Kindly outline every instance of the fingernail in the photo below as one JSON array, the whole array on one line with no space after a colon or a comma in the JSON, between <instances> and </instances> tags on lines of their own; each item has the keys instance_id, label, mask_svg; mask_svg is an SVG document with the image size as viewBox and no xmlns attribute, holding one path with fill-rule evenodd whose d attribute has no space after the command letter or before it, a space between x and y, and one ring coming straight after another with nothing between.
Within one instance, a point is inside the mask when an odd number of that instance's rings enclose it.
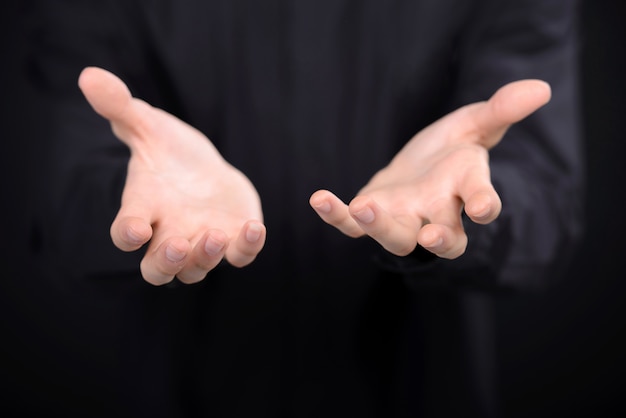
<instances>
[{"instance_id":1,"label":"fingernail","mask_svg":"<svg viewBox=\"0 0 626 418\"><path fill-rule=\"evenodd\" d=\"M170 246L168 246L165 251L165 255L166 257L170 262L177 263L181 261L185 258L186 254L183 252L181 252Z\"/></svg>"},{"instance_id":2,"label":"fingernail","mask_svg":"<svg viewBox=\"0 0 626 418\"><path fill-rule=\"evenodd\" d=\"M326 214L331 212L331 204L325 201L318 205L315 205L315 209L318 211Z\"/></svg>"},{"instance_id":3,"label":"fingernail","mask_svg":"<svg viewBox=\"0 0 626 418\"><path fill-rule=\"evenodd\" d=\"M246 233L246 239L251 243L255 243L260 239L262 232L262 228L260 225L256 224L250 224Z\"/></svg>"},{"instance_id":4,"label":"fingernail","mask_svg":"<svg viewBox=\"0 0 626 418\"><path fill-rule=\"evenodd\" d=\"M374 213L371 208L367 207L366 207L361 210L355 213L354 216L361 222L367 224L371 223L374 221L375 217Z\"/></svg>"},{"instance_id":5,"label":"fingernail","mask_svg":"<svg viewBox=\"0 0 626 418\"><path fill-rule=\"evenodd\" d=\"M218 255L223 249L225 245L224 241L219 241L210 236L206 240L205 244L205 248L204 246L205 251L208 255L213 256Z\"/></svg>"}]
</instances>

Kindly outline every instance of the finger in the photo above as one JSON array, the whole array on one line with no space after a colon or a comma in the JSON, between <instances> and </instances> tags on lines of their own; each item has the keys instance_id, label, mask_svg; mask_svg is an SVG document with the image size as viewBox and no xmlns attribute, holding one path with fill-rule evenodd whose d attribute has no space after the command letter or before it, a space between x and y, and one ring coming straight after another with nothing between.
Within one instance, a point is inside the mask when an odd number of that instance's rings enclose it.
<instances>
[{"instance_id":1,"label":"finger","mask_svg":"<svg viewBox=\"0 0 626 418\"><path fill-rule=\"evenodd\" d=\"M224 256L228 241L228 237L223 231L217 230L209 230L196 245L193 249L188 261L182 269L177 275L178 279L184 283L189 284L195 283L204 279L208 273L218 265Z\"/></svg>"},{"instance_id":2,"label":"finger","mask_svg":"<svg viewBox=\"0 0 626 418\"><path fill-rule=\"evenodd\" d=\"M465 207L465 211L468 216L473 222L484 225L492 222L500 215L502 207L501 201L496 191L492 187L491 190L487 190L477 193L466 199Z\"/></svg>"},{"instance_id":3,"label":"finger","mask_svg":"<svg viewBox=\"0 0 626 418\"><path fill-rule=\"evenodd\" d=\"M429 223L419 230L417 241L423 247L440 257L452 259L458 257L464 253L467 245L468 240L463 227L461 216L461 211L462 203L460 199L456 199L446 200L442 199L432 204L429 210Z\"/></svg>"},{"instance_id":4,"label":"finger","mask_svg":"<svg viewBox=\"0 0 626 418\"><path fill-rule=\"evenodd\" d=\"M115 245L123 251L135 251L151 239L153 234L151 214L149 210L142 204L140 199L133 199L133 194L128 193L122 197L122 204L110 228L111 237Z\"/></svg>"},{"instance_id":5,"label":"finger","mask_svg":"<svg viewBox=\"0 0 626 418\"><path fill-rule=\"evenodd\" d=\"M411 216L393 217L370 198L366 196L360 196L353 199L349 206L349 212L364 232L375 240L384 248L388 251L396 255L402 256L407 255L413 251L417 244L417 233L421 225L421 220L415 216Z\"/></svg>"},{"instance_id":6,"label":"finger","mask_svg":"<svg viewBox=\"0 0 626 418\"><path fill-rule=\"evenodd\" d=\"M137 131L138 127L142 125L145 119L142 116L142 111L148 105L142 101L133 98L126 84L114 74L98 67L87 67L81 72L78 82L79 86L85 97L94 110L99 114L110 121L113 126L115 132L122 141L126 142L129 137L124 133Z\"/></svg>"},{"instance_id":7,"label":"finger","mask_svg":"<svg viewBox=\"0 0 626 418\"><path fill-rule=\"evenodd\" d=\"M86 67L79 76L78 84L85 97L95 111L105 118L113 122L122 119L124 114L130 106L132 99L131 93L123 81L113 74L101 68L93 67Z\"/></svg>"},{"instance_id":8,"label":"finger","mask_svg":"<svg viewBox=\"0 0 626 418\"><path fill-rule=\"evenodd\" d=\"M120 216L118 215L111 225L110 234L113 242L116 247L123 251L134 251L138 249L150 240L153 232L150 223L145 220L147 218L132 216Z\"/></svg>"},{"instance_id":9,"label":"finger","mask_svg":"<svg viewBox=\"0 0 626 418\"><path fill-rule=\"evenodd\" d=\"M253 261L264 246L266 235L266 228L260 221L248 221L243 227L234 241L227 248L225 256L229 263L236 267L242 267L248 265Z\"/></svg>"},{"instance_id":10,"label":"finger","mask_svg":"<svg viewBox=\"0 0 626 418\"><path fill-rule=\"evenodd\" d=\"M484 164L476 165L467 170L460 179L457 192L459 196L464 203L465 212L473 222L481 224L486 224L491 222L499 216L502 206L501 201L496 191L491 182L489 166L485 158Z\"/></svg>"},{"instance_id":11,"label":"finger","mask_svg":"<svg viewBox=\"0 0 626 418\"><path fill-rule=\"evenodd\" d=\"M141 262L140 267L142 275L147 282L156 285L162 285L171 282L176 274L180 272L185 265L191 251L191 245L186 239L180 238L170 238L159 245L154 249L149 248Z\"/></svg>"},{"instance_id":12,"label":"finger","mask_svg":"<svg viewBox=\"0 0 626 418\"><path fill-rule=\"evenodd\" d=\"M359 225L351 216L348 209L348 206L332 193L325 190L319 190L312 195L309 202L312 207L323 221L336 228L341 232L348 236L355 238L362 236L365 234Z\"/></svg>"},{"instance_id":13,"label":"finger","mask_svg":"<svg viewBox=\"0 0 626 418\"><path fill-rule=\"evenodd\" d=\"M551 90L549 84L540 80L521 80L504 85L487 101L471 106L470 116L481 139L481 144L489 148L493 147L500 140L501 136L496 134L505 132L511 124L518 122L525 118L547 103L551 97Z\"/></svg>"},{"instance_id":14,"label":"finger","mask_svg":"<svg viewBox=\"0 0 626 418\"><path fill-rule=\"evenodd\" d=\"M466 250L468 240L467 236L462 229L452 228L446 225L438 224L428 224L423 227L418 234L418 243L427 250L442 258L452 259L460 257Z\"/></svg>"}]
</instances>

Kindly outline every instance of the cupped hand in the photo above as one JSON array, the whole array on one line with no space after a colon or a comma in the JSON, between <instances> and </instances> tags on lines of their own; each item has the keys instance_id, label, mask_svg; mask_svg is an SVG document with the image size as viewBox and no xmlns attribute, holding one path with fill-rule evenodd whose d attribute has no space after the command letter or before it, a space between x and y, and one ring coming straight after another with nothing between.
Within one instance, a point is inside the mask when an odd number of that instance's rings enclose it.
<instances>
[{"instance_id":1,"label":"cupped hand","mask_svg":"<svg viewBox=\"0 0 626 418\"><path fill-rule=\"evenodd\" d=\"M79 76L79 86L94 110L109 121L116 136L130 148L131 154L119 211L111 226L110 234L114 243L120 250L133 251L149 244L140 266L144 280L156 285L168 283L175 277L186 283L200 282L224 258L232 265L242 267L252 262L264 246L266 230L263 223L260 199L253 185L242 173L225 161L211 142L202 133L168 113L133 97L124 83L112 73L96 67L87 67Z\"/></svg>"},{"instance_id":2,"label":"cupped hand","mask_svg":"<svg viewBox=\"0 0 626 418\"><path fill-rule=\"evenodd\" d=\"M351 237L370 236L391 253L401 256L409 254L419 245L440 257L452 259L461 256L465 251L468 240L462 224L462 210L473 221L480 224L490 223L497 218L501 210L501 201L491 182L488 151L500 141L510 125L523 119L548 102L551 94L549 85L540 80L522 80L502 86L488 101L467 105L443 117L414 136L392 160L387 166L374 175L353 200L346 204L328 190L319 190L310 197L310 204L324 221Z\"/></svg>"}]
</instances>

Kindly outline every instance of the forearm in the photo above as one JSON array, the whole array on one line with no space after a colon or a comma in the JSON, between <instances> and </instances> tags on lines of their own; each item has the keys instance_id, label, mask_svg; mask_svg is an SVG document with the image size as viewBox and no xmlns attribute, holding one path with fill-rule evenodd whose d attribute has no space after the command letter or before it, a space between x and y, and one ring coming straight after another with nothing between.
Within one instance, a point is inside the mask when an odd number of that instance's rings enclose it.
<instances>
[{"instance_id":1,"label":"forearm","mask_svg":"<svg viewBox=\"0 0 626 418\"><path fill-rule=\"evenodd\" d=\"M449 102L449 110L489 97L497 88L511 81L528 78L539 78L551 84L553 98L549 104L510 129L501 142L489 153L492 180L502 200L503 209L499 218L490 225L478 225L466 220L465 225L469 241L465 254L454 260L434 259L421 250L403 259L382 255L384 267L406 276L412 284L442 285L452 283L461 285L530 287L541 286L557 278L560 271L567 263L580 238L582 218L583 168L579 114L577 45L575 21L576 11L575 2L552 2L527 1L494 3L492 11L480 10L459 44L455 95Z\"/></svg>"},{"instance_id":2,"label":"forearm","mask_svg":"<svg viewBox=\"0 0 626 418\"><path fill-rule=\"evenodd\" d=\"M38 220L41 230L41 240L43 255L48 268L54 267L67 274L81 276L97 272L110 272L114 267L117 272L121 270L137 271L138 254L125 254L114 247L109 234L110 225L119 207L121 193L125 180L128 150L114 138L106 122L93 118L85 112L71 112L72 106L57 104L59 110L47 115L47 136L39 148L47 155L40 169L38 201Z\"/></svg>"},{"instance_id":3,"label":"forearm","mask_svg":"<svg viewBox=\"0 0 626 418\"><path fill-rule=\"evenodd\" d=\"M77 82L81 70L88 65L99 65L123 73L138 73L141 60L128 60L134 49L132 43L124 40L129 34L129 25L125 24L111 2L87 2L79 4L61 1L53 3L41 1L33 3L31 10L27 58L29 87L34 107L37 111L35 123L41 124L42 135L33 138L33 147L42 154L38 183L37 220L42 256L47 270L54 268L63 274L74 274L80 277L97 272L105 274L113 270L136 271L140 254L125 254L114 247L109 234L110 225L118 209L125 178L129 154L125 145L115 138L108 122L93 112L79 90Z\"/></svg>"}]
</instances>

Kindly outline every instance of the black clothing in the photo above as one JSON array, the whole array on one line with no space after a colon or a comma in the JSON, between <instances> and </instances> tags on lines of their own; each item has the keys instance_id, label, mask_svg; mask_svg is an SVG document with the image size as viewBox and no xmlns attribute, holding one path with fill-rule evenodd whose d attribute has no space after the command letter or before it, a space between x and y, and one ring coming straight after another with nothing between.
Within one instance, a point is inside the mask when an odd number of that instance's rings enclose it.
<instances>
[{"instance_id":1,"label":"black clothing","mask_svg":"<svg viewBox=\"0 0 626 418\"><path fill-rule=\"evenodd\" d=\"M33 255L40 277L66 308L49 319L64 331L40 337L55 348L38 362L64 370L58 385L64 388L47 407L68 413L141 416L297 417L493 416L496 403L488 292L494 289L541 286L558 275L580 232L582 165L580 159L574 1L373 1L326 0L304 1L129 1L33 2L28 74L41 105L45 135L33 139L43 152L40 205L34 221L40 245ZM129 254L115 249L108 235L123 187L128 151L79 93L75 83L82 67L98 65L120 76L136 96L175 115L207 134L227 160L249 177L261 195L268 234L266 245L254 264L239 270L223 264L198 285L153 287L142 280L138 269L141 251ZM525 77L547 80L554 90L551 103L511 129L491 154L492 177L504 203L501 217L490 226L467 225L469 244L465 255L454 261L437 259L420 250L404 258L388 255L371 239L349 239L322 222L308 205L310 193L326 187L347 201L419 130L461 105L489 98L503 84ZM52 390L44 379L36 379L39 390Z\"/></svg>"}]
</instances>

